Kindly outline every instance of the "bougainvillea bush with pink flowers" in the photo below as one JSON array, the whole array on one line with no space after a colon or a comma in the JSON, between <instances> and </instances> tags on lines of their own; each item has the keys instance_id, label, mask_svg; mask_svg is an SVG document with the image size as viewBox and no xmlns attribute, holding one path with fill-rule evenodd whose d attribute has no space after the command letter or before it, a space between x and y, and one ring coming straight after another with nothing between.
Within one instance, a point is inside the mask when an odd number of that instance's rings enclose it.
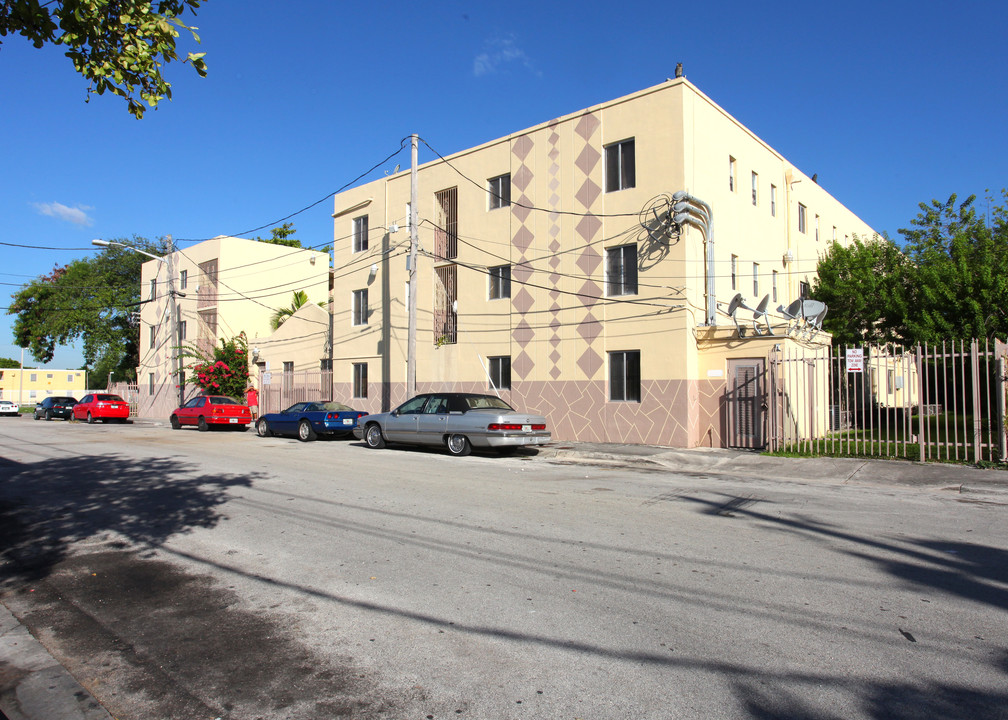
<instances>
[{"instance_id":1,"label":"bougainvillea bush with pink flowers","mask_svg":"<svg viewBox=\"0 0 1008 720\"><path fill-rule=\"evenodd\" d=\"M187 366L188 382L198 386L205 394L224 395L243 401L249 378L249 366L247 340L244 331L237 336L228 340L222 339L211 356L190 345L183 352L184 356L192 358L196 361Z\"/></svg>"}]
</instances>

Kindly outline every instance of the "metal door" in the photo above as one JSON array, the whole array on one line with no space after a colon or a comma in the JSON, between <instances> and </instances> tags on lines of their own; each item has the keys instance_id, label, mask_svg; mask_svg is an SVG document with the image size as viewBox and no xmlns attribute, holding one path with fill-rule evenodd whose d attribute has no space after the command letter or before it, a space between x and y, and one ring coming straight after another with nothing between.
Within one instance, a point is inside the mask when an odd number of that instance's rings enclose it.
<instances>
[{"instance_id":1,"label":"metal door","mask_svg":"<svg viewBox=\"0 0 1008 720\"><path fill-rule=\"evenodd\" d=\"M728 413L728 443L729 447L762 448L766 446L766 422L768 402L765 363L764 359L737 359L728 361L729 385L726 391L726 409Z\"/></svg>"}]
</instances>

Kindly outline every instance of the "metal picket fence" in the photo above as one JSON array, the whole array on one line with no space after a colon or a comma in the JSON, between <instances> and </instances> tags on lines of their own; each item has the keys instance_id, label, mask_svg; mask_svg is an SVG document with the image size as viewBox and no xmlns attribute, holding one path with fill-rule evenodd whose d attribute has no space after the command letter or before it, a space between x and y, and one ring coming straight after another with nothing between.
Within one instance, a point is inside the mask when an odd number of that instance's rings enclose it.
<instances>
[{"instance_id":1,"label":"metal picket fence","mask_svg":"<svg viewBox=\"0 0 1008 720\"><path fill-rule=\"evenodd\" d=\"M768 446L772 451L791 450L799 453L875 457L899 457L925 461L1003 462L1008 456L1008 439L1005 426L1005 359L1008 346L998 341L974 340L905 347L890 344L859 347L786 350L771 353L767 374Z\"/></svg>"}]
</instances>

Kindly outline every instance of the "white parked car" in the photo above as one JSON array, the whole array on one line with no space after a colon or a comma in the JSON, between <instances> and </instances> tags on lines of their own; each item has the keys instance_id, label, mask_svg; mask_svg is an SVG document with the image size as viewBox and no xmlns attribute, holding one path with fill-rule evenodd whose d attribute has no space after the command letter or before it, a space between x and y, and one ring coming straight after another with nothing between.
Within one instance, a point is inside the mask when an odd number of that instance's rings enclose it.
<instances>
[{"instance_id":1,"label":"white parked car","mask_svg":"<svg viewBox=\"0 0 1008 720\"><path fill-rule=\"evenodd\" d=\"M19 405L9 400L0 400L0 415L20 416Z\"/></svg>"}]
</instances>

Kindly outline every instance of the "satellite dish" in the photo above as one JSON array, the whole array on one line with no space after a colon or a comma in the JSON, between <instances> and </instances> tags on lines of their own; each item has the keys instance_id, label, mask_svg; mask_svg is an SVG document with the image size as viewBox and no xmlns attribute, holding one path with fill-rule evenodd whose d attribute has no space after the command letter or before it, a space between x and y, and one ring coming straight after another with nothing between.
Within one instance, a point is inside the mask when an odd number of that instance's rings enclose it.
<instances>
[{"instance_id":1,"label":"satellite dish","mask_svg":"<svg viewBox=\"0 0 1008 720\"><path fill-rule=\"evenodd\" d=\"M739 307L743 305L743 299L741 293L737 293L730 302L728 308L728 315L734 318L735 314Z\"/></svg>"}]
</instances>

